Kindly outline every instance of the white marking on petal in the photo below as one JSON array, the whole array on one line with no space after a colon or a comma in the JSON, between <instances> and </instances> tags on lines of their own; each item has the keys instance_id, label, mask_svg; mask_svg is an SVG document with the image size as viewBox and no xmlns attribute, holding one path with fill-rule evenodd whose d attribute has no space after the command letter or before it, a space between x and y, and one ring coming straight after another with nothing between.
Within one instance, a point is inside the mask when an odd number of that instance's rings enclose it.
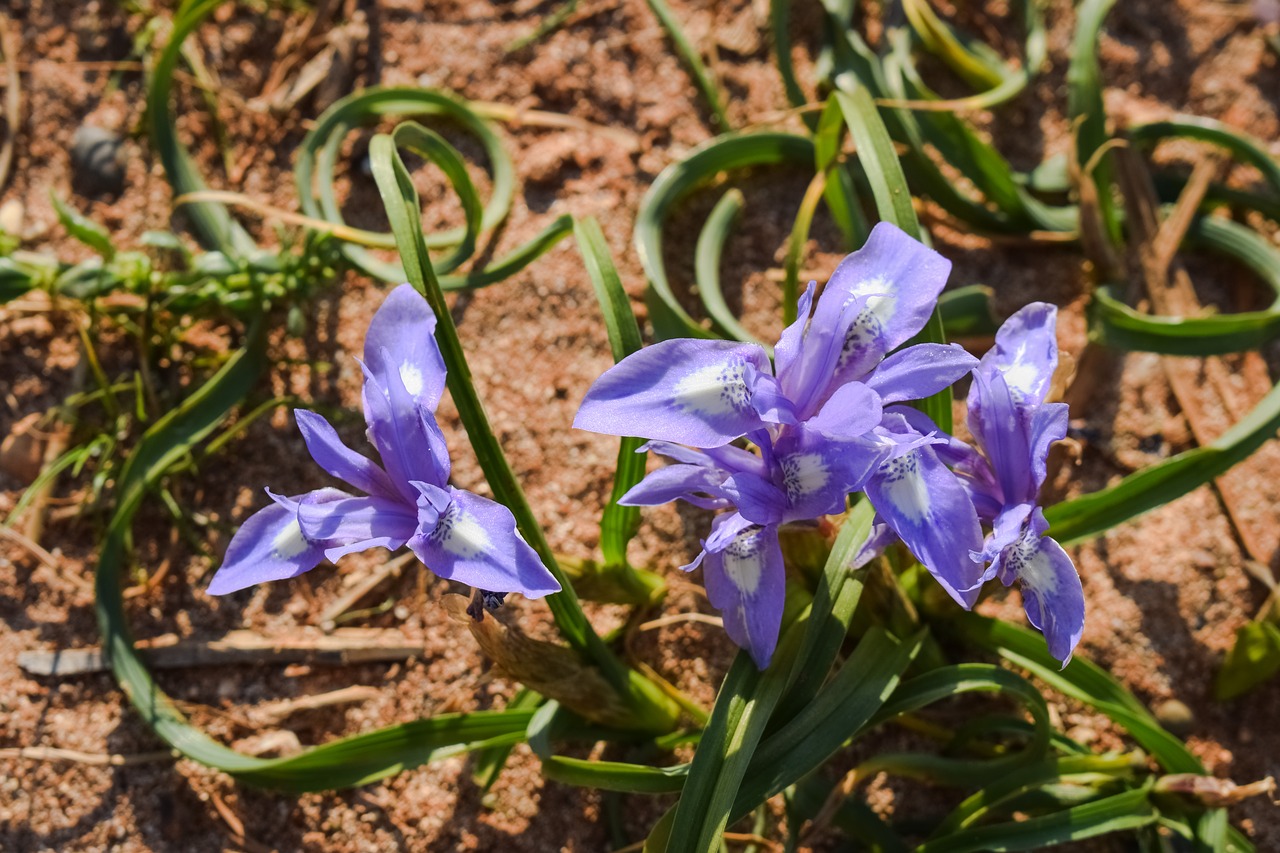
<instances>
[{"instance_id":1,"label":"white marking on petal","mask_svg":"<svg viewBox=\"0 0 1280 853\"><path fill-rule=\"evenodd\" d=\"M759 534L763 527L757 525L744 529L726 548L722 560L723 569L727 577L744 596L753 596L760 585L764 569L764 543Z\"/></svg>"},{"instance_id":2,"label":"white marking on petal","mask_svg":"<svg viewBox=\"0 0 1280 853\"><path fill-rule=\"evenodd\" d=\"M799 502L802 498L815 493L824 488L830 479L830 473L823 456L818 453L805 453L785 456L780 459L784 484L788 497L793 504Z\"/></svg>"},{"instance_id":3,"label":"white marking on petal","mask_svg":"<svg viewBox=\"0 0 1280 853\"><path fill-rule=\"evenodd\" d=\"M1009 389L1014 402L1021 403L1025 397L1029 395L1033 387L1039 383L1041 377L1035 364L1029 361L1015 361L1011 366L1002 371L1002 375Z\"/></svg>"},{"instance_id":4,"label":"white marking on petal","mask_svg":"<svg viewBox=\"0 0 1280 853\"><path fill-rule=\"evenodd\" d=\"M272 550L279 559L289 559L302 553L308 548L310 544L303 534L299 523L296 518L276 535L272 543Z\"/></svg>"},{"instance_id":5,"label":"white marking on petal","mask_svg":"<svg viewBox=\"0 0 1280 853\"><path fill-rule=\"evenodd\" d=\"M421 393L424 383L421 369L417 366L407 361L400 365L399 371L403 385L407 391L412 396L416 396Z\"/></svg>"},{"instance_id":6,"label":"white marking on petal","mask_svg":"<svg viewBox=\"0 0 1280 853\"><path fill-rule=\"evenodd\" d=\"M749 408L748 391L745 380L745 362L740 358L735 358L727 364L704 367L679 380L674 391L675 403L683 409L705 415L717 416L735 413Z\"/></svg>"},{"instance_id":7,"label":"white marking on petal","mask_svg":"<svg viewBox=\"0 0 1280 853\"><path fill-rule=\"evenodd\" d=\"M913 522L918 522L927 516L931 501L925 482L919 471L919 451L912 451L882 464L879 473L884 481L884 491L887 498L898 510L901 515Z\"/></svg>"},{"instance_id":8,"label":"white marking on petal","mask_svg":"<svg viewBox=\"0 0 1280 853\"><path fill-rule=\"evenodd\" d=\"M853 287L845 302L846 306L857 299L865 297L867 302L850 325L845 338L837 364L838 371L860 357L870 344L883 336L885 328L897 311L897 298L891 294L893 284L880 276L859 283Z\"/></svg>"},{"instance_id":9,"label":"white marking on petal","mask_svg":"<svg viewBox=\"0 0 1280 853\"><path fill-rule=\"evenodd\" d=\"M487 533L477 519L463 512L457 503L453 502L439 518L435 527L428 536L431 540L454 555L465 558L474 558L490 550L492 543Z\"/></svg>"}]
</instances>

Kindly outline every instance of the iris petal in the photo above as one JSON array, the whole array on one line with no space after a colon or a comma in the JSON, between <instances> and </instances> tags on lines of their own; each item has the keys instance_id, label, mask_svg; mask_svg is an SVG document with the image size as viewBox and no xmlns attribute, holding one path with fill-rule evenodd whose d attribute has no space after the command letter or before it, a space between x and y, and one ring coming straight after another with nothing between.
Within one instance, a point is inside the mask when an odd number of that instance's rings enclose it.
<instances>
[{"instance_id":1,"label":"iris petal","mask_svg":"<svg viewBox=\"0 0 1280 853\"><path fill-rule=\"evenodd\" d=\"M316 463L329 474L368 494L390 497L397 494L397 490L384 470L371 460L349 448L343 443L330 423L322 415L303 409L295 409L294 413L297 424L309 451Z\"/></svg>"},{"instance_id":2,"label":"iris petal","mask_svg":"<svg viewBox=\"0 0 1280 853\"><path fill-rule=\"evenodd\" d=\"M535 552L519 535L511 512L503 505L462 490L449 488L450 500L431 529L418 531L409 542L409 546L423 563L438 576L493 592L519 592L529 598L538 598L561 590L560 585L543 565Z\"/></svg>"},{"instance_id":3,"label":"iris petal","mask_svg":"<svg viewBox=\"0 0 1280 853\"><path fill-rule=\"evenodd\" d=\"M924 445L886 462L871 479L865 491L876 510L951 596L966 609L974 604L983 576L983 566L970 556L981 551L982 537L976 511L956 476L943 465L930 447Z\"/></svg>"},{"instance_id":4,"label":"iris petal","mask_svg":"<svg viewBox=\"0 0 1280 853\"><path fill-rule=\"evenodd\" d=\"M313 568L325 559L323 543L310 543L302 533L298 520L296 499L282 499L256 512L240 526L228 547L222 564L209 584L208 593L215 595L230 593L259 583L295 577Z\"/></svg>"},{"instance_id":5,"label":"iris petal","mask_svg":"<svg viewBox=\"0 0 1280 853\"><path fill-rule=\"evenodd\" d=\"M781 625L785 592L785 570L776 527L749 525L741 528L720 550L711 551L709 541L704 564L704 579L709 601L721 612L725 630L738 646L747 650L760 669L768 666L777 643ZM735 514L718 517L717 524L737 527Z\"/></svg>"},{"instance_id":6,"label":"iris petal","mask_svg":"<svg viewBox=\"0 0 1280 853\"><path fill-rule=\"evenodd\" d=\"M389 294L371 321L365 340L364 359L370 370L379 377L394 370L410 395L432 411L436 409L445 385L446 371L444 360L434 337L436 319L425 299L409 284L402 284Z\"/></svg>"},{"instance_id":7,"label":"iris petal","mask_svg":"<svg viewBox=\"0 0 1280 853\"><path fill-rule=\"evenodd\" d=\"M659 342L630 355L601 376L589 390L575 418L574 427L614 435L628 435L682 443L696 447L718 447L760 427L763 420L752 404L754 380L757 375L771 375L768 358L760 346L723 341L677 339Z\"/></svg>"}]
</instances>

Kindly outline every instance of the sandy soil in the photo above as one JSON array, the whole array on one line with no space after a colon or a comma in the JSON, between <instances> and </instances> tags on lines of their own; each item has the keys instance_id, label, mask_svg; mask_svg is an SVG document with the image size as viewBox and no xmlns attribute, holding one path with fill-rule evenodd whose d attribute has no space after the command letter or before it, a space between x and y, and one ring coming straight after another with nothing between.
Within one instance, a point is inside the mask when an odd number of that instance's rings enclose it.
<instances>
[{"instance_id":1,"label":"sandy soil","mask_svg":"<svg viewBox=\"0 0 1280 853\"><path fill-rule=\"evenodd\" d=\"M569 25L535 47L507 56L502 49L555 4L386 0L357 5L370 33L350 74L351 84L420 84L451 88L470 98L558 112L633 131L642 144L634 154L598 134L509 125L505 135L523 183L494 255L519 244L564 212L598 216L639 312L644 279L631 246L631 225L642 193L659 171L714 132L694 88L643 0L585 0ZM630 841L641 837L665 801L609 798L539 780L537 759L521 747L489 796L481 798L465 759L446 760L355 791L296 798L245 789L188 761L150 761L119 767L0 758L0 847L7 850L223 851L242 828L249 849L596 851L612 849L611 822ZM1263 597L1217 495L1206 487L1075 552L1092 612L1080 651L1110 669L1153 707L1176 697L1193 711L1185 735L1213 772L1243 782L1280 772L1280 734L1266 717L1280 700L1280 680L1226 705L1209 698L1212 677L1238 626L1255 612ZM28 248L86 257L56 223L48 191L74 202L129 245L147 230L177 226L163 172L141 132L143 88L138 74L85 63L124 61L146 20L102 1L80 5L18 0L9 10L21 33L25 114L13 176L0 199L25 205ZM586 387L611 361L589 281L568 241L521 275L456 302L455 312L482 398L554 548L572 557L593 557L617 444L567 427ZM401 664L337 668L248 666L162 672L158 681L212 734L236 746L257 733L250 712L262 703L353 685L375 685L378 697L359 704L298 714L284 724L305 745L436 712L503 705L515 685L495 675L437 604L448 583L409 571L385 591L400 607L359 623L402 630L424 653ZM85 647L98 641L90 585L99 516L59 522L56 511L41 539L58 564L45 567L16 545L0 541L0 747L40 746L137 756L159 749L107 675L54 680L28 676L15 663L21 650ZM1225 4L1139 0L1117 6L1102 47L1108 107L1121 122L1183 112L1218 117L1265 140L1277 138L1280 75L1254 24L1224 13ZM317 110L309 101L283 117L251 107L273 67L273 47L302 13L269 11L223 8L198 37L207 62L220 79L219 115L232 141L233 169L224 171L201 99L180 85L179 125L213 184L293 208L292 155ZM137 522L140 565L173 564L163 584L130 604L136 634L210 639L239 626L278 636L315 632L318 614L382 556L353 556L300 579L215 600L201 591L216 563L171 535L169 516L149 508ZM1080 494L1192 445L1157 356L1116 358L1074 421L1087 440L1080 465L1064 469L1052 486L1062 495ZM353 274L314 300L308 338L275 341L279 365L255 399L293 392L335 411L344 438L360 444L358 353L364 329L386 289ZM323 486L285 410L254 425L221 464L179 483L178 500L204 517L211 554L220 554L236 524L262 503L263 484L300 490ZM1078 252L1001 246L941 227L934 236L955 265L952 284L991 283L1005 312L1037 297L1064 305L1063 344L1076 352L1084 345L1081 301L1089 276ZM78 343L66 314L0 309L0 437L27 414L55 406L72 386ZM724 279L753 331L776 334L778 295L765 270L777 266L806 177L784 173L747 177L748 214L726 252ZM720 40L716 67L731 95L730 117L739 127L752 124L785 105L755 2L672 2L697 44ZM1054 2L1050 14L1052 67L1035 88L992 120L992 135L1022 169L1066 148L1064 71L1074 19L1068 2ZM706 706L734 650L716 628L688 621L641 635L639 654ZM71 187L70 139L83 122L126 134L128 190L116 198L79 196ZM693 551L706 518L666 507L648 512L632 560L671 576ZM357 143L342 185L352 223L378 228L381 215ZM877 779L869 796L885 812L937 814L954 800L948 793L913 802L908 788ZM1268 802L1253 799L1231 814L1266 849L1280 843L1280 818ZM440 417L454 454L457 486L487 491L448 403ZM1117 742L1109 725L1069 702L1055 709L1071 734L1106 749ZM1203 293L1232 296L1237 270L1207 262L1192 267ZM820 217L805 268L830 270L836 259L832 226ZM429 227L459 221L442 191L421 176ZM975 32L1018 32L1004 3L966 18ZM690 282L692 239L676 228L669 257L677 286ZM802 77L817 39L814 14L796 11L797 61ZM681 583L664 605L665 612L711 612L696 588ZM13 507L25 483L0 472L0 513ZM532 629L545 622L545 607L520 600L513 614ZM84 480L61 480L53 508L81 500ZM132 369L132 351L106 346L108 372ZM591 615L602 630L620 623L619 608L596 607ZM1274 455L1253 464L1260 482L1280 477ZM1013 596L986 608L1021 621ZM1258 507L1270 530L1278 528L1273 507Z\"/></svg>"}]
</instances>

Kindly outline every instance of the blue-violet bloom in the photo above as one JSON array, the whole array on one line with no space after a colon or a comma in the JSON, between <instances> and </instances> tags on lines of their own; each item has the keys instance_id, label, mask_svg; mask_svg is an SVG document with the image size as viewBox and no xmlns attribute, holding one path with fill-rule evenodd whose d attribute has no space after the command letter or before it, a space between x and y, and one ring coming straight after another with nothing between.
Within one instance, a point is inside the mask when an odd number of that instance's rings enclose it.
<instances>
[{"instance_id":1,"label":"blue-violet bloom","mask_svg":"<svg viewBox=\"0 0 1280 853\"><path fill-rule=\"evenodd\" d=\"M875 226L863 248L844 259L817 300L813 281L798 302L797 320L784 331L775 349L776 373L763 346L725 341L679 339L660 342L629 356L599 378L585 397L574 426L613 435L635 435L653 440L649 447L679 463L653 472L623 499L630 504L653 505L680 498L706 508L734 510L718 517L696 565L705 558L708 598L723 614L727 632L763 668L777 642L782 610L784 576L777 526L844 510L847 493L861 490L879 471L890 499L898 497L892 465L935 474L933 458L916 459L936 437L912 433L884 407L930 396L970 371L978 361L957 345L919 344L892 352L924 328L950 270L949 262L888 223ZM953 569L952 550L923 548L920 555L955 595L980 581L981 567L967 556L981 541L975 517L971 540L959 541L962 570ZM726 445L745 437L757 446L760 455ZM931 534L929 515L909 515Z\"/></svg>"},{"instance_id":2,"label":"blue-violet bloom","mask_svg":"<svg viewBox=\"0 0 1280 853\"><path fill-rule=\"evenodd\" d=\"M323 469L362 495L329 487L290 497L268 492L274 503L251 516L236 532L208 591L222 595L265 581L295 577L327 559L335 561L346 554L375 547L398 549L406 544L435 574L493 593L519 592L533 599L558 591L561 587L517 531L512 513L503 505L448 485L451 466L445 441L434 415L445 385L445 364L434 338L436 319L426 301L409 285L401 285L389 295L372 320L365 340L363 402L368 438L381 457L381 465L346 447L324 417L306 410L295 410L296 421L314 461Z\"/></svg>"}]
</instances>

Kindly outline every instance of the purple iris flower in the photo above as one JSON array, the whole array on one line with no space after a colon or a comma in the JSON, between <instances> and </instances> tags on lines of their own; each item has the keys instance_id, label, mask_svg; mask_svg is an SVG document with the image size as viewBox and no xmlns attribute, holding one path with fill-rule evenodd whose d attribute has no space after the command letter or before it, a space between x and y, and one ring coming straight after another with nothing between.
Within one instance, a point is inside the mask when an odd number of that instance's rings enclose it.
<instances>
[{"instance_id":1,"label":"purple iris flower","mask_svg":"<svg viewBox=\"0 0 1280 853\"><path fill-rule=\"evenodd\" d=\"M328 487L288 498L268 491L273 503L250 517L237 531L209 588L211 594L226 594L261 582L295 577L324 561L377 546L394 550L406 545L436 574L493 593L519 592L533 599L561 590L559 584L516 530L514 518L506 506L448 485L451 466L445 441L434 415L445 384L445 364L433 336L436 320L425 300L409 285L401 285L389 295L371 322L365 342L363 404L369 439L380 455L381 465L348 448L322 415L295 409L295 417L311 455L320 467L362 495Z\"/></svg>"},{"instance_id":2,"label":"purple iris flower","mask_svg":"<svg viewBox=\"0 0 1280 853\"><path fill-rule=\"evenodd\" d=\"M1046 534L1048 527L1037 498L1046 476L1049 447L1066 436L1068 421L1067 404L1045 402L1059 358L1055 333L1056 307L1043 303L1031 303L1010 317L998 331L995 346L981 359L968 400L968 424L980 453L956 440L948 450L982 520L993 527L980 552L983 560L990 563L983 580L998 577L1007 586L1018 579L1029 621L1045 635L1051 654L1066 665L1081 637L1084 623L1084 596L1076 567L1061 546Z\"/></svg>"},{"instance_id":3,"label":"purple iris flower","mask_svg":"<svg viewBox=\"0 0 1280 853\"><path fill-rule=\"evenodd\" d=\"M698 561L706 559L706 586L712 603L723 612L727 633L764 668L776 644L782 610L783 564L776 531L780 524L843 511L847 494L862 489L884 465L911 465L933 474L931 462L911 463L933 438L909 433L884 407L933 395L973 369L977 361L957 345L920 344L892 352L924 328L950 270L949 262L888 223L875 226L865 246L841 262L818 300L812 281L798 303L797 320L784 331L775 349L776 372L763 348L755 344L685 339L662 341L633 354L600 377L587 394L575 420L575 427L615 435L632 435L655 440L650 446L678 463L651 474L623 499L632 504L653 505L680 498L706 508L734 510L717 518ZM760 456L726 445L745 436L757 446ZM960 541L962 556L981 543L975 518L972 541ZM966 586L980 581L981 565L976 571ZM928 560L940 547L921 554Z\"/></svg>"}]
</instances>

